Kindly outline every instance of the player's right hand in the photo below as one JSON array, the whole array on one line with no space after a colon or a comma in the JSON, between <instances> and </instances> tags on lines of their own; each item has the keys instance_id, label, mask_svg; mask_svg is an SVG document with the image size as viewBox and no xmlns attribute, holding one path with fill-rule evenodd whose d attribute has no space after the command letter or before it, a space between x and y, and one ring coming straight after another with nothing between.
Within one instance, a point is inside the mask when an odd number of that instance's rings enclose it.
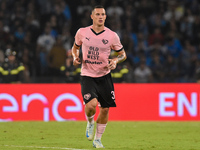
<instances>
[{"instance_id":1,"label":"player's right hand","mask_svg":"<svg viewBox=\"0 0 200 150\"><path fill-rule=\"evenodd\" d=\"M77 58L73 58L73 65L76 66L80 64L81 64L80 59L79 57L75 57Z\"/></svg>"}]
</instances>

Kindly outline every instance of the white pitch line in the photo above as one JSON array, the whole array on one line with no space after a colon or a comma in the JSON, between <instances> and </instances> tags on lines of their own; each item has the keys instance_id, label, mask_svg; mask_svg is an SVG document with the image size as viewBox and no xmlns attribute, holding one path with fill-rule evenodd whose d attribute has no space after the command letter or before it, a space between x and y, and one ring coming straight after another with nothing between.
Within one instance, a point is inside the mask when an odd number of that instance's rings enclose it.
<instances>
[{"instance_id":1,"label":"white pitch line","mask_svg":"<svg viewBox=\"0 0 200 150\"><path fill-rule=\"evenodd\" d=\"M82 149L68 148L54 147L49 147L35 146L24 146L10 145L5 145L3 146L12 147L16 147L29 148L35 148L48 149L59 149L72 150L88 150L86 149Z\"/></svg>"}]
</instances>

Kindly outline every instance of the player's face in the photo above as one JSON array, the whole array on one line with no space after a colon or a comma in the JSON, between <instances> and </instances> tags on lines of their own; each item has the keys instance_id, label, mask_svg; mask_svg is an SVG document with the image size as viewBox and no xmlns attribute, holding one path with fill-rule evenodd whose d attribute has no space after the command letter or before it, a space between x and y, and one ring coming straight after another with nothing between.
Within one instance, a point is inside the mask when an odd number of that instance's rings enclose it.
<instances>
[{"instance_id":1,"label":"player's face","mask_svg":"<svg viewBox=\"0 0 200 150\"><path fill-rule=\"evenodd\" d=\"M92 13L91 17L93 21L93 24L95 24L99 26L100 26L104 25L106 17L105 9L101 8L98 8L94 9L94 11Z\"/></svg>"}]
</instances>

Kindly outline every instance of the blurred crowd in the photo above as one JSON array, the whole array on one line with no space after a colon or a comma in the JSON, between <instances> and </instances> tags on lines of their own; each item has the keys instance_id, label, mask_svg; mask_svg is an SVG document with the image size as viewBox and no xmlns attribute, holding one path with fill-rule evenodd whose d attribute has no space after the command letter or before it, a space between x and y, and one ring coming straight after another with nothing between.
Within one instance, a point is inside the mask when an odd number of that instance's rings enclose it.
<instances>
[{"instance_id":1,"label":"blurred crowd","mask_svg":"<svg viewBox=\"0 0 200 150\"><path fill-rule=\"evenodd\" d=\"M98 4L105 6L107 15L106 26L118 33L127 55L127 59L125 62L118 64L117 68L111 73L115 83L120 83L124 82L129 83L182 83L197 82L200 78L200 4L199 0L102 0L4 0L0 0L0 82L7 82L4 78L9 76L16 75L22 71L23 77L9 82L38 83L74 83L79 82L80 66L76 67L72 66L71 48L73 44L76 31L81 27L85 27L92 24L90 17L92 7ZM15 67L10 63L8 58L11 54L17 61L24 66L23 70L19 70L20 66ZM110 57L116 57L115 52L112 52ZM10 54L5 52L11 50ZM11 66L10 72L8 66Z\"/></svg>"}]
</instances>

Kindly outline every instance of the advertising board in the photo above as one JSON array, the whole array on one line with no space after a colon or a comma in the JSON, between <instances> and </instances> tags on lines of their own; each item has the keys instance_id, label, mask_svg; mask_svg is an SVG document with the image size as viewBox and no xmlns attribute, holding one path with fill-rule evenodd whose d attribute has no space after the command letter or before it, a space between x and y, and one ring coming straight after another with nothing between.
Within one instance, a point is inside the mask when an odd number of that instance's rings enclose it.
<instances>
[{"instance_id":1,"label":"advertising board","mask_svg":"<svg viewBox=\"0 0 200 150\"><path fill-rule=\"evenodd\" d=\"M124 84L115 84L115 93L117 108L110 108L109 120L118 121L200 121L200 85L196 84L128 84L122 83ZM79 120L85 120L84 107L82 99L80 84L1 84L0 89L0 121L56 121Z\"/></svg>"}]
</instances>

